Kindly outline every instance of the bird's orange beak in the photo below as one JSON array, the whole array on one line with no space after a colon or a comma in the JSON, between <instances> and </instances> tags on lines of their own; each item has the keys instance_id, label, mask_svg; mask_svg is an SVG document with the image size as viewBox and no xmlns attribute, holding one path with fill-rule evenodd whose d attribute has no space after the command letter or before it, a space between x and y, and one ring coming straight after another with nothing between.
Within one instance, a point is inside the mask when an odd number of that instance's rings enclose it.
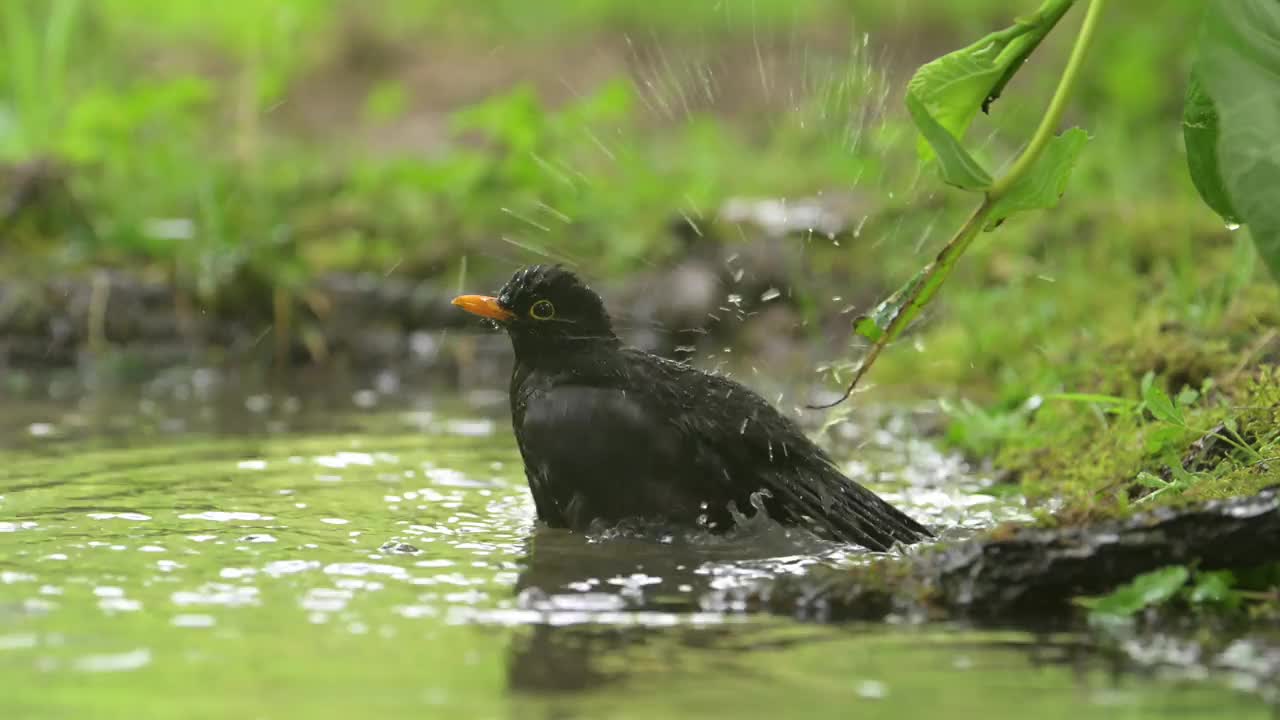
<instances>
[{"instance_id":1,"label":"bird's orange beak","mask_svg":"<svg viewBox=\"0 0 1280 720\"><path fill-rule=\"evenodd\" d=\"M500 306L497 298L493 297L477 295L462 295L453 299L452 304L461 308L473 314L499 321L506 321L513 318L514 314Z\"/></svg>"}]
</instances>

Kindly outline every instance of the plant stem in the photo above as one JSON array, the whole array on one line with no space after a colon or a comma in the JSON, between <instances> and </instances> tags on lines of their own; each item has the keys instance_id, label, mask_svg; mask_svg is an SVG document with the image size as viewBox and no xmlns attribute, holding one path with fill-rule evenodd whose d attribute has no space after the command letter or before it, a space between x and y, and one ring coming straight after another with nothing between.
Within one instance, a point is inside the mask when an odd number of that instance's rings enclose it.
<instances>
[{"instance_id":1,"label":"plant stem","mask_svg":"<svg viewBox=\"0 0 1280 720\"><path fill-rule=\"evenodd\" d=\"M881 339L875 342L860 362L844 392L838 399L821 405L809 404L808 409L827 409L842 403L850 397L862 378L874 363L890 340L898 335L918 314L945 280L959 255L968 247L983 227L992 205L991 200L985 199L964 224L931 262L924 273L926 279L918 293L894 316Z\"/></svg>"},{"instance_id":2,"label":"plant stem","mask_svg":"<svg viewBox=\"0 0 1280 720\"><path fill-rule=\"evenodd\" d=\"M1055 135L1069 98L1077 78L1106 0L1091 0L1062 76L1043 118L1027 146L1008 171L994 182L987 192L988 200L999 199L1026 174Z\"/></svg>"},{"instance_id":3,"label":"plant stem","mask_svg":"<svg viewBox=\"0 0 1280 720\"><path fill-rule=\"evenodd\" d=\"M927 268L915 296L908 299L861 361L845 391L839 399L823 405L809 405L809 409L825 409L840 404L850 397L859 382L887 346L919 313L945 281L957 260L986 225L999 200L1017 185L1039 158L1055 134L1078 76L1106 0L1091 0L1064 71L1044 116L1028 144L1007 172L992 183L980 204Z\"/></svg>"},{"instance_id":4,"label":"plant stem","mask_svg":"<svg viewBox=\"0 0 1280 720\"><path fill-rule=\"evenodd\" d=\"M1224 441L1238 449L1243 451L1253 460L1261 459L1261 454L1256 450L1247 444L1239 434L1229 431L1226 432L1236 436L1234 440L1225 433L1221 433L1214 431L1208 433Z\"/></svg>"}]
</instances>

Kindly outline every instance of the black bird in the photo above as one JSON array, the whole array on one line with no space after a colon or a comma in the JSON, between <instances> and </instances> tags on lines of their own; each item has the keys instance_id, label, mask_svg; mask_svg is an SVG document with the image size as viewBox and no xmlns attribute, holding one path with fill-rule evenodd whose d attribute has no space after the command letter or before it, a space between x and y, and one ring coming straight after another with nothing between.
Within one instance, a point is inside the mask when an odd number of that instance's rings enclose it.
<instances>
[{"instance_id":1,"label":"black bird","mask_svg":"<svg viewBox=\"0 0 1280 720\"><path fill-rule=\"evenodd\" d=\"M827 454L803 434L799 427L758 395L737 382L621 345L601 298L574 274L558 266L538 265L518 270L495 297L471 295L457 297L452 304L499 323L510 334L516 358L509 392L514 430L539 518L550 526L584 530L596 519L611 523L636 518L724 530L734 526L734 515L762 506L771 518L785 524L805 526L825 536L878 550L931 537L929 530L864 487L846 478Z\"/></svg>"}]
</instances>

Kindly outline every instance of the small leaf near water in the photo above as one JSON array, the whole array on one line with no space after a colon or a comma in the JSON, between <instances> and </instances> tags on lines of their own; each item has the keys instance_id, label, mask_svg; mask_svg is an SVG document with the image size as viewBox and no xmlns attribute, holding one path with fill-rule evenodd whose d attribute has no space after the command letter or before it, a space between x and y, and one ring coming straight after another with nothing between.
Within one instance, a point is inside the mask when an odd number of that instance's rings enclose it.
<instances>
[{"instance_id":1,"label":"small leaf near water","mask_svg":"<svg viewBox=\"0 0 1280 720\"><path fill-rule=\"evenodd\" d=\"M1228 223L1239 223L1240 219L1232 204L1220 170L1218 150L1219 132L1219 118L1212 100L1204 89L1197 72L1194 68L1189 77L1182 122L1188 169L1193 183L1203 200Z\"/></svg>"},{"instance_id":2,"label":"small leaf near water","mask_svg":"<svg viewBox=\"0 0 1280 720\"><path fill-rule=\"evenodd\" d=\"M1081 150L1089 138L1087 133L1079 128L1072 128L1052 139L1027 173L998 200L992 210L986 229L990 230L1014 213L1031 210L1049 208L1055 206L1064 192Z\"/></svg>"},{"instance_id":3,"label":"small leaf near water","mask_svg":"<svg viewBox=\"0 0 1280 720\"><path fill-rule=\"evenodd\" d=\"M916 126L933 151L938 162L940 174L945 183L967 190L982 190L990 186L992 179L988 172L968 152L957 138L931 115L921 100L909 92L906 97L907 107Z\"/></svg>"},{"instance_id":4,"label":"small leaf near water","mask_svg":"<svg viewBox=\"0 0 1280 720\"><path fill-rule=\"evenodd\" d=\"M1135 479L1139 484L1151 489L1163 489L1167 487L1169 483L1157 476L1149 472L1144 471L1137 474Z\"/></svg>"},{"instance_id":5,"label":"small leaf near water","mask_svg":"<svg viewBox=\"0 0 1280 720\"><path fill-rule=\"evenodd\" d=\"M1170 452L1174 451L1185 444L1185 430L1179 426L1167 424L1160 424L1150 429L1145 435L1144 446L1148 455L1155 457L1161 457Z\"/></svg>"},{"instance_id":6,"label":"small leaf near water","mask_svg":"<svg viewBox=\"0 0 1280 720\"><path fill-rule=\"evenodd\" d=\"M1198 401L1201 395L1199 391L1187 386L1182 389L1178 394L1176 398L1177 404L1181 407L1191 407Z\"/></svg>"},{"instance_id":7,"label":"small leaf near water","mask_svg":"<svg viewBox=\"0 0 1280 720\"><path fill-rule=\"evenodd\" d=\"M1198 573L1193 587L1188 598L1191 603L1199 605L1220 605L1230 608L1239 605L1241 597L1235 589L1236 579L1232 571L1222 571Z\"/></svg>"},{"instance_id":8,"label":"small leaf near water","mask_svg":"<svg viewBox=\"0 0 1280 720\"><path fill-rule=\"evenodd\" d=\"M1166 393L1154 381L1154 374L1148 373L1143 379L1141 387L1143 400L1149 412L1158 420L1175 426L1184 427L1185 423L1181 409L1174 404Z\"/></svg>"},{"instance_id":9,"label":"small leaf near water","mask_svg":"<svg viewBox=\"0 0 1280 720\"><path fill-rule=\"evenodd\" d=\"M1108 595L1077 598L1076 603L1091 610L1091 614L1129 617L1148 607L1163 604L1175 596L1186 584L1191 574L1185 566L1170 566L1137 576L1130 583L1121 586Z\"/></svg>"},{"instance_id":10,"label":"small leaf near water","mask_svg":"<svg viewBox=\"0 0 1280 720\"><path fill-rule=\"evenodd\" d=\"M924 280L929 267L926 266L879 304L868 314L858 316L854 321L854 332L874 343L881 342L889 331L894 320L903 309L908 304L918 295L918 288Z\"/></svg>"},{"instance_id":11,"label":"small leaf near water","mask_svg":"<svg viewBox=\"0 0 1280 720\"><path fill-rule=\"evenodd\" d=\"M1218 115L1218 168L1232 208L1249 230L1259 255L1280 281L1280 203L1275 202L1276 190L1280 185L1280 98L1275 79L1280 75L1280 3L1275 0L1236 0L1206 4L1203 34L1195 70Z\"/></svg>"},{"instance_id":12,"label":"small leaf near water","mask_svg":"<svg viewBox=\"0 0 1280 720\"><path fill-rule=\"evenodd\" d=\"M1014 25L986 36L972 44L943 56L921 67L908 83L908 97L914 97L921 103L927 114L956 138L961 139L979 110L985 112L1047 34L1073 4L1075 0L1047 0L1034 14L1016 20ZM930 154L929 147L921 144L921 155L927 158Z\"/></svg>"}]
</instances>

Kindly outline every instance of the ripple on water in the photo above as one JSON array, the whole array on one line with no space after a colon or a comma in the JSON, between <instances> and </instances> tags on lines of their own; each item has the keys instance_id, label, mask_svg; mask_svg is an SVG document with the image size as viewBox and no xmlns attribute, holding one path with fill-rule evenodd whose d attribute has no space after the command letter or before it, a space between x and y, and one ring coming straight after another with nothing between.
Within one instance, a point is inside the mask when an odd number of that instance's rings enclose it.
<instances>
[{"instance_id":1,"label":"ripple on water","mask_svg":"<svg viewBox=\"0 0 1280 720\"><path fill-rule=\"evenodd\" d=\"M264 574L274 577L279 577L319 569L321 566L320 562L312 560L291 559L287 560L273 561L266 564L263 569Z\"/></svg>"},{"instance_id":2,"label":"ripple on water","mask_svg":"<svg viewBox=\"0 0 1280 720\"><path fill-rule=\"evenodd\" d=\"M487 437L494 433L496 425L492 419L458 419L445 422L445 429L448 433L461 436L476 437Z\"/></svg>"},{"instance_id":3,"label":"ripple on water","mask_svg":"<svg viewBox=\"0 0 1280 720\"><path fill-rule=\"evenodd\" d=\"M145 514L133 512L95 512L87 514L89 518L98 520L117 519L136 521L147 521L153 518Z\"/></svg>"},{"instance_id":4,"label":"ripple on water","mask_svg":"<svg viewBox=\"0 0 1280 720\"><path fill-rule=\"evenodd\" d=\"M38 636L33 633L21 633L23 634L4 635L0 635L0 651L9 650L27 649L36 647L38 640Z\"/></svg>"},{"instance_id":5,"label":"ripple on water","mask_svg":"<svg viewBox=\"0 0 1280 720\"><path fill-rule=\"evenodd\" d=\"M170 598L172 603L178 606L206 606L241 607L256 606L260 604L260 593L257 587L220 583L207 583L194 590L173 592Z\"/></svg>"},{"instance_id":6,"label":"ripple on water","mask_svg":"<svg viewBox=\"0 0 1280 720\"><path fill-rule=\"evenodd\" d=\"M8 521L0 521L0 533L9 533L38 528L38 523L31 521L12 522Z\"/></svg>"},{"instance_id":7,"label":"ripple on water","mask_svg":"<svg viewBox=\"0 0 1280 720\"><path fill-rule=\"evenodd\" d=\"M346 608L347 604L354 596L354 592L350 589L338 588L313 588L306 591L300 602L301 608L316 613L331 613L340 611Z\"/></svg>"},{"instance_id":8,"label":"ripple on water","mask_svg":"<svg viewBox=\"0 0 1280 720\"><path fill-rule=\"evenodd\" d=\"M266 515L253 512L231 511L206 511L198 513L187 513L179 515L179 519L192 520L204 520L216 522L247 521L256 521L275 520L274 516Z\"/></svg>"},{"instance_id":9,"label":"ripple on water","mask_svg":"<svg viewBox=\"0 0 1280 720\"><path fill-rule=\"evenodd\" d=\"M76 659L73 664L74 669L85 672L116 672L137 670L150 664L152 660L152 652L146 648L141 648L121 653L89 655Z\"/></svg>"},{"instance_id":10,"label":"ripple on water","mask_svg":"<svg viewBox=\"0 0 1280 720\"><path fill-rule=\"evenodd\" d=\"M101 609L108 612L135 612L142 609L142 603L139 601L122 597L108 597L100 600L97 606Z\"/></svg>"},{"instance_id":11,"label":"ripple on water","mask_svg":"<svg viewBox=\"0 0 1280 720\"><path fill-rule=\"evenodd\" d=\"M402 567L392 565L358 562L349 563L335 563L325 566L323 572L328 575L359 577L370 575L379 575L401 580L408 579L409 573Z\"/></svg>"},{"instance_id":12,"label":"ripple on water","mask_svg":"<svg viewBox=\"0 0 1280 720\"><path fill-rule=\"evenodd\" d=\"M379 547L379 551L389 554L398 555L417 555L422 553L422 550L410 544L393 540L384 543Z\"/></svg>"},{"instance_id":13,"label":"ripple on water","mask_svg":"<svg viewBox=\"0 0 1280 720\"><path fill-rule=\"evenodd\" d=\"M492 487L494 483L476 480L457 470L449 468L432 467L424 469L423 474L434 483L439 486L462 488L479 488ZM420 493L425 495L430 491L424 488Z\"/></svg>"},{"instance_id":14,"label":"ripple on water","mask_svg":"<svg viewBox=\"0 0 1280 720\"><path fill-rule=\"evenodd\" d=\"M373 454L361 452L344 452L331 455L318 456L312 459L315 464L332 469L342 469L355 466L373 466L376 462Z\"/></svg>"}]
</instances>

